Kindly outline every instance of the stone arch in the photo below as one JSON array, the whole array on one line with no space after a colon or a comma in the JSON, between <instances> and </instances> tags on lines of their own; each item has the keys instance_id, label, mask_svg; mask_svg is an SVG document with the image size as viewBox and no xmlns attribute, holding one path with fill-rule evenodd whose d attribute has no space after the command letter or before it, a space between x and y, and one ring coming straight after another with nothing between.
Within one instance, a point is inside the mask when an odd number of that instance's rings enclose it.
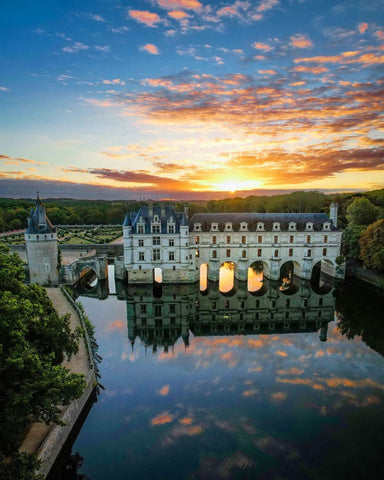
<instances>
[{"instance_id":1,"label":"stone arch","mask_svg":"<svg viewBox=\"0 0 384 480\"><path fill-rule=\"evenodd\" d=\"M294 260L284 261L280 267L280 273L279 280L280 284L279 288L282 293L288 294L292 294L296 292L298 288L295 281L295 277L301 277L301 265L296 261Z\"/></svg>"},{"instance_id":2,"label":"stone arch","mask_svg":"<svg viewBox=\"0 0 384 480\"><path fill-rule=\"evenodd\" d=\"M333 288L330 278L334 276L335 269L335 265L331 260L320 258L322 259L317 259L313 262L312 266L310 279L311 287L316 293L320 294L324 294L329 292Z\"/></svg>"},{"instance_id":3,"label":"stone arch","mask_svg":"<svg viewBox=\"0 0 384 480\"><path fill-rule=\"evenodd\" d=\"M80 264L78 270L79 278L79 282L83 283L82 284L82 287L86 289L92 289L97 286L98 281L98 277L97 272L93 265L84 264Z\"/></svg>"}]
</instances>

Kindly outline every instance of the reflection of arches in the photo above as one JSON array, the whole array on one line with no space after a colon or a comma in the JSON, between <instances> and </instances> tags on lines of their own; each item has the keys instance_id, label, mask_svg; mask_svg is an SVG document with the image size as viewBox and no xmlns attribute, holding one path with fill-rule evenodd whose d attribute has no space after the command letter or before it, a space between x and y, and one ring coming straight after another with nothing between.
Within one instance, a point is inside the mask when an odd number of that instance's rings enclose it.
<instances>
[{"instance_id":1,"label":"reflection of arches","mask_svg":"<svg viewBox=\"0 0 384 480\"><path fill-rule=\"evenodd\" d=\"M235 262L225 262L220 266L219 273L219 291L222 293L228 293L234 290L235 282Z\"/></svg>"},{"instance_id":2,"label":"reflection of arches","mask_svg":"<svg viewBox=\"0 0 384 480\"><path fill-rule=\"evenodd\" d=\"M262 289L264 280L264 263L261 261L255 261L249 266L247 274L247 290L250 292L256 292Z\"/></svg>"},{"instance_id":3,"label":"reflection of arches","mask_svg":"<svg viewBox=\"0 0 384 480\"><path fill-rule=\"evenodd\" d=\"M158 267L155 267L153 270L153 282L156 283L162 283L162 269Z\"/></svg>"},{"instance_id":4,"label":"reflection of arches","mask_svg":"<svg viewBox=\"0 0 384 480\"><path fill-rule=\"evenodd\" d=\"M208 264L206 263L204 263L200 265L200 291L202 291L203 292L208 290Z\"/></svg>"}]
</instances>

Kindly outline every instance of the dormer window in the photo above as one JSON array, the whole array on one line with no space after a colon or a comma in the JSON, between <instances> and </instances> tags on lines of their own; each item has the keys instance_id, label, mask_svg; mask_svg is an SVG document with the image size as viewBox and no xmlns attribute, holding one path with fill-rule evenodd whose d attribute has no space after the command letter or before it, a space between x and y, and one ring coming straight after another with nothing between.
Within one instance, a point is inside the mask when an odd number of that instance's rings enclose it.
<instances>
[{"instance_id":1,"label":"dormer window","mask_svg":"<svg viewBox=\"0 0 384 480\"><path fill-rule=\"evenodd\" d=\"M280 231L280 223L278 222L274 222L273 225L273 230L276 231Z\"/></svg>"},{"instance_id":2,"label":"dormer window","mask_svg":"<svg viewBox=\"0 0 384 480\"><path fill-rule=\"evenodd\" d=\"M248 226L247 222L241 222L240 225L240 230L244 231L248 230Z\"/></svg>"},{"instance_id":3,"label":"dormer window","mask_svg":"<svg viewBox=\"0 0 384 480\"><path fill-rule=\"evenodd\" d=\"M138 224L137 229L137 233L140 234L144 234L145 232L145 228L144 224Z\"/></svg>"},{"instance_id":4,"label":"dormer window","mask_svg":"<svg viewBox=\"0 0 384 480\"><path fill-rule=\"evenodd\" d=\"M153 222L157 222L155 223L159 222L159 216L158 215L154 215Z\"/></svg>"},{"instance_id":5,"label":"dormer window","mask_svg":"<svg viewBox=\"0 0 384 480\"><path fill-rule=\"evenodd\" d=\"M216 231L218 230L218 223L211 223L211 230Z\"/></svg>"},{"instance_id":6,"label":"dormer window","mask_svg":"<svg viewBox=\"0 0 384 480\"><path fill-rule=\"evenodd\" d=\"M227 231L231 231L232 229L232 223L230 222L226 222L225 225L225 230Z\"/></svg>"},{"instance_id":7,"label":"dormer window","mask_svg":"<svg viewBox=\"0 0 384 480\"><path fill-rule=\"evenodd\" d=\"M330 230L330 224L329 222L325 222L323 225L323 230Z\"/></svg>"},{"instance_id":8,"label":"dormer window","mask_svg":"<svg viewBox=\"0 0 384 480\"><path fill-rule=\"evenodd\" d=\"M296 223L294 222L290 222L288 226L288 230L291 231L296 231Z\"/></svg>"},{"instance_id":9,"label":"dormer window","mask_svg":"<svg viewBox=\"0 0 384 480\"><path fill-rule=\"evenodd\" d=\"M257 225L257 230L260 231L264 231L264 223L262 222L258 222Z\"/></svg>"},{"instance_id":10,"label":"dormer window","mask_svg":"<svg viewBox=\"0 0 384 480\"><path fill-rule=\"evenodd\" d=\"M306 225L306 231L313 231L313 223L311 222L307 222Z\"/></svg>"},{"instance_id":11,"label":"dormer window","mask_svg":"<svg viewBox=\"0 0 384 480\"><path fill-rule=\"evenodd\" d=\"M194 223L194 231L201 231L201 223Z\"/></svg>"}]
</instances>

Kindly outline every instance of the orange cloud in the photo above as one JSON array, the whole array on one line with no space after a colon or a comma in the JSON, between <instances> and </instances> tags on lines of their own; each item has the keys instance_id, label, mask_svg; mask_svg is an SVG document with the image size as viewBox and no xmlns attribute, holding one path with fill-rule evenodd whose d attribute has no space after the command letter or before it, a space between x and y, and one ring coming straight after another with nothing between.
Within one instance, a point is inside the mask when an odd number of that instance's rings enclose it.
<instances>
[{"instance_id":1,"label":"orange cloud","mask_svg":"<svg viewBox=\"0 0 384 480\"><path fill-rule=\"evenodd\" d=\"M142 50L154 55L158 55L159 53L158 49L155 45L151 44L147 44L139 48Z\"/></svg>"},{"instance_id":2,"label":"orange cloud","mask_svg":"<svg viewBox=\"0 0 384 480\"><path fill-rule=\"evenodd\" d=\"M184 417L179 420L179 422L180 424L185 425L191 425L193 423L193 419L190 417Z\"/></svg>"},{"instance_id":3,"label":"orange cloud","mask_svg":"<svg viewBox=\"0 0 384 480\"><path fill-rule=\"evenodd\" d=\"M312 42L307 35L303 35L297 34L290 37L290 44L292 47L299 48L308 48L313 46Z\"/></svg>"},{"instance_id":4,"label":"orange cloud","mask_svg":"<svg viewBox=\"0 0 384 480\"><path fill-rule=\"evenodd\" d=\"M151 27L154 27L156 23L160 22L161 20L158 14L147 11L133 10L129 10L129 16L139 22Z\"/></svg>"},{"instance_id":5,"label":"orange cloud","mask_svg":"<svg viewBox=\"0 0 384 480\"><path fill-rule=\"evenodd\" d=\"M126 327L126 322L122 320L116 320L110 323L105 327L105 331L109 331L108 332L116 330L124 330Z\"/></svg>"},{"instance_id":6,"label":"orange cloud","mask_svg":"<svg viewBox=\"0 0 384 480\"><path fill-rule=\"evenodd\" d=\"M273 353L276 353L274 354L282 357L286 357L289 355L286 352L282 351L277 351Z\"/></svg>"},{"instance_id":7,"label":"orange cloud","mask_svg":"<svg viewBox=\"0 0 384 480\"><path fill-rule=\"evenodd\" d=\"M270 396L271 400L275 402L280 402L286 399L287 398L287 394L282 392L275 392L277 393L272 393Z\"/></svg>"},{"instance_id":8,"label":"orange cloud","mask_svg":"<svg viewBox=\"0 0 384 480\"><path fill-rule=\"evenodd\" d=\"M274 48L265 43L261 42L255 42L252 46L256 49L265 51L267 52L273 49Z\"/></svg>"},{"instance_id":9,"label":"orange cloud","mask_svg":"<svg viewBox=\"0 0 384 480\"><path fill-rule=\"evenodd\" d=\"M242 396L245 397L255 396L259 394L259 390L255 389L250 389L242 392Z\"/></svg>"},{"instance_id":10,"label":"orange cloud","mask_svg":"<svg viewBox=\"0 0 384 480\"><path fill-rule=\"evenodd\" d=\"M155 0L158 6L164 9L169 10L185 9L190 10L197 10L201 8L202 4L197 0Z\"/></svg>"},{"instance_id":11,"label":"orange cloud","mask_svg":"<svg viewBox=\"0 0 384 480\"><path fill-rule=\"evenodd\" d=\"M178 20L187 18L191 16L187 14L187 13L181 10L174 10L176 11L171 11L167 12L168 16L169 16L174 19Z\"/></svg>"},{"instance_id":12,"label":"orange cloud","mask_svg":"<svg viewBox=\"0 0 384 480\"><path fill-rule=\"evenodd\" d=\"M169 385L166 385L162 387L159 391L160 395L165 396L169 394L170 389Z\"/></svg>"},{"instance_id":13,"label":"orange cloud","mask_svg":"<svg viewBox=\"0 0 384 480\"><path fill-rule=\"evenodd\" d=\"M257 9L258 12L263 12L271 9L276 6L280 4L279 0L262 0Z\"/></svg>"},{"instance_id":14,"label":"orange cloud","mask_svg":"<svg viewBox=\"0 0 384 480\"><path fill-rule=\"evenodd\" d=\"M297 72L301 72L314 74L318 74L326 72L330 71L325 67L323 67L317 66L319 67L301 66L297 66L292 69L292 70Z\"/></svg>"},{"instance_id":15,"label":"orange cloud","mask_svg":"<svg viewBox=\"0 0 384 480\"><path fill-rule=\"evenodd\" d=\"M168 413L168 412L164 412L151 419L151 425L155 426L160 425L161 425L172 422L174 417L174 416Z\"/></svg>"},{"instance_id":16,"label":"orange cloud","mask_svg":"<svg viewBox=\"0 0 384 480\"><path fill-rule=\"evenodd\" d=\"M369 26L367 23L363 22L358 25L358 29L360 33L360 34L364 34L367 30Z\"/></svg>"}]
</instances>

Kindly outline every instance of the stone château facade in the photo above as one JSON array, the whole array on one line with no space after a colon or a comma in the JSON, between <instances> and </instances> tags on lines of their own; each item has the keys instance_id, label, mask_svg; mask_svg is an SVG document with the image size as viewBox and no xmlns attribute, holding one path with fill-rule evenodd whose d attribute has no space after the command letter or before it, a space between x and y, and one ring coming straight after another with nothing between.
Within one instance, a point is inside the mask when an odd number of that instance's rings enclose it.
<instances>
[{"instance_id":1,"label":"stone ch\u00e2teau facade","mask_svg":"<svg viewBox=\"0 0 384 480\"><path fill-rule=\"evenodd\" d=\"M321 263L321 268L324 273L337 278L343 278L344 274L343 269L338 266L336 260L340 254L341 232L337 227L337 204L331 204L330 216L321 213L195 213L189 221L186 212L177 213L169 206L155 206L151 204L141 208L138 213L127 214L123 225L124 243L124 265L128 275L128 283L145 283L152 282L157 271L161 271L163 283L191 282L199 279L201 266L204 265L208 272L208 280L218 281L220 266L230 261L235 270L235 277L240 280L247 280L248 268L255 264L262 265L265 277L275 280L279 279L281 267L287 262L292 261L294 266L294 274L301 278L310 279L314 265Z\"/></svg>"}]
</instances>

